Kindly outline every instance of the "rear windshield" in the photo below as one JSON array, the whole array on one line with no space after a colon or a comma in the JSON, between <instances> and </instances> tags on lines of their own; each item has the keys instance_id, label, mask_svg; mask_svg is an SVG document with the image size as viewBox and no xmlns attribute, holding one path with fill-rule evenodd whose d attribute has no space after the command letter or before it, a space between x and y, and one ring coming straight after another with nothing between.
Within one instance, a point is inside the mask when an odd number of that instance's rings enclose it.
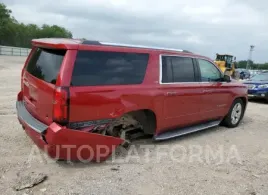
<instances>
[{"instance_id":1,"label":"rear windshield","mask_svg":"<svg viewBox=\"0 0 268 195\"><path fill-rule=\"evenodd\" d=\"M48 49L38 48L32 56L28 64L26 69L29 73L38 78L49 83L55 84L56 82L57 76L59 72L62 62L66 52L66 50L62 50Z\"/></svg>"},{"instance_id":2,"label":"rear windshield","mask_svg":"<svg viewBox=\"0 0 268 195\"><path fill-rule=\"evenodd\" d=\"M71 86L88 86L111 85L119 85L138 84L142 83L144 78L148 62L149 54L141 53L114 52L113 52L99 51L78 51L78 52L72 76Z\"/></svg>"}]
</instances>

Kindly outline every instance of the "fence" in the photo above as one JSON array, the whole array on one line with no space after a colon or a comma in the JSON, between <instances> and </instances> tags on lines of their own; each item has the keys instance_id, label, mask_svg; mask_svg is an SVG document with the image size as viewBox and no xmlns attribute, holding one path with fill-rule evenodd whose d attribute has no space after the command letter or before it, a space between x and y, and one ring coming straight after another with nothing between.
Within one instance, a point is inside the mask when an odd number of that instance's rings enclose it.
<instances>
[{"instance_id":1,"label":"fence","mask_svg":"<svg viewBox=\"0 0 268 195\"><path fill-rule=\"evenodd\" d=\"M29 52L30 54L31 49L27 48L13 47L5 46L1 46L0 44L0 55L18 56L28 56Z\"/></svg>"}]
</instances>

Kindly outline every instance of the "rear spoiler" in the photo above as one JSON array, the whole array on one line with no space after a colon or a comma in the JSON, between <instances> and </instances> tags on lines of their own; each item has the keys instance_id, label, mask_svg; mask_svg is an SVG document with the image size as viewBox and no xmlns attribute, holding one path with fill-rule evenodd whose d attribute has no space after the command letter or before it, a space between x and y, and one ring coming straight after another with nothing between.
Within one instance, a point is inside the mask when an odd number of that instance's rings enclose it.
<instances>
[{"instance_id":1,"label":"rear spoiler","mask_svg":"<svg viewBox=\"0 0 268 195\"><path fill-rule=\"evenodd\" d=\"M36 47L50 48L61 49L78 49L79 44L83 43L82 42L82 41L78 39L74 39L56 38L42 38L40 39L33 39L32 41L32 45Z\"/></svg>"}]
</instances>

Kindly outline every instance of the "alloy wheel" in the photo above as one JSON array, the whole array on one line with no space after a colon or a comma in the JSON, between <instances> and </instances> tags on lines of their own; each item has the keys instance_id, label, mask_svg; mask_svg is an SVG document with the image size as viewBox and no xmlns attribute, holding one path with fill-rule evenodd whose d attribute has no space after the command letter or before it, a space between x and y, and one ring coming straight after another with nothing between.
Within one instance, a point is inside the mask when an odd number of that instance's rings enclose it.
<instances>
[{"instance_id":1,"label":"alloy wheel","mask_svg":"<svg viewBox=\"0 0 268 195\"><path fill-rule=\"evenodd\" d=\"M231 123L234 125L236 125L239 121L241 117L242 113L242 107L241 102L240 104L239 102L235 104L232 111L231 118Z\"/></svg>"}]
</instances>

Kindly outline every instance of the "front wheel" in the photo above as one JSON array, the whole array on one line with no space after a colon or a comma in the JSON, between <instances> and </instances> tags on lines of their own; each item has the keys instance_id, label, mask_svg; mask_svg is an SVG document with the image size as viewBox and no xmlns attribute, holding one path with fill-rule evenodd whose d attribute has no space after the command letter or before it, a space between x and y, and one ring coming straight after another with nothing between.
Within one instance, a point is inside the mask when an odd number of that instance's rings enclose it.
<instances>
[{"instance_id":1,"label":"front wheel","mask_svg":"<svg viewBox=\"0 0 268 195\"><path fill-rule=\"evenodd\" d=\"M223 125L228 127L231 128L237 127L242 119L244 115L245 110L245 106L243 101L240 99L236 99L233 103L229 111L229 112L222 122Z\"/></svg>"}]
</instances>

